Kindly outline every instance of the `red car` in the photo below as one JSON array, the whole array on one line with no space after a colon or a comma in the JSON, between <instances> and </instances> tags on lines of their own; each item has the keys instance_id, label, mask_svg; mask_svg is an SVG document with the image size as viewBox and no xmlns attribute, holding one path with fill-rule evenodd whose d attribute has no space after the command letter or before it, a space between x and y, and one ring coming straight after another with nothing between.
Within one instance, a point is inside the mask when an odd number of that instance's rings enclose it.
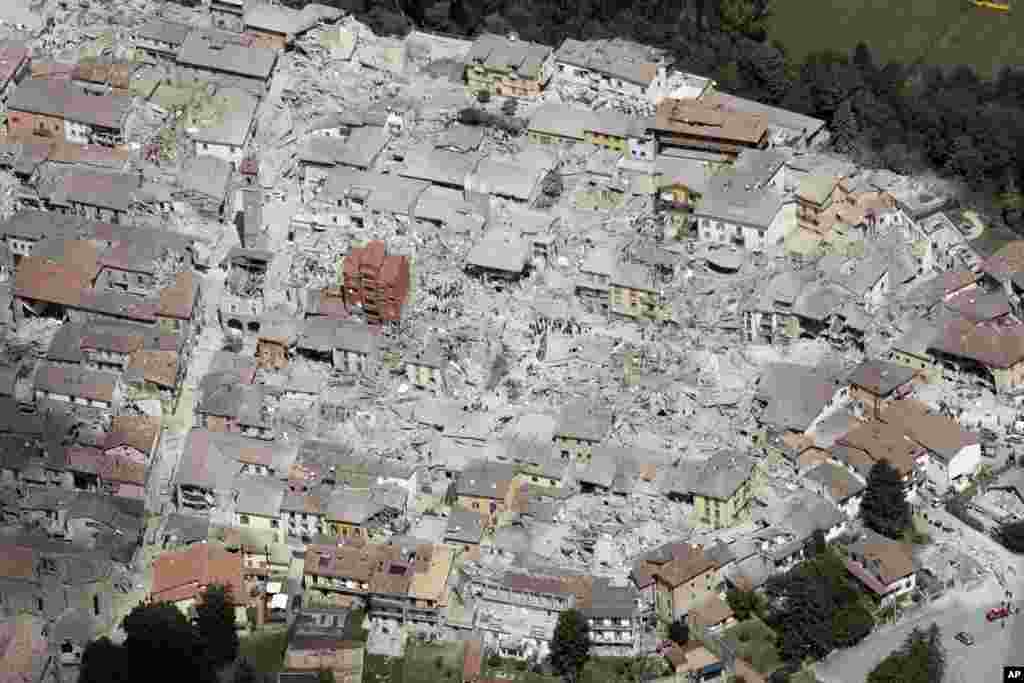
<instances>
[{"instance_id":1,"label":"red car","mask_svg":"<svg viewBox=\"0 0 1024 683\"><path fill-rule=\"evenodd\" d=\"M1008 607L997 607L989 610L986 615L987 620L990 622L1008 617L1010 613Z\"/></svg>"}]
</instances>

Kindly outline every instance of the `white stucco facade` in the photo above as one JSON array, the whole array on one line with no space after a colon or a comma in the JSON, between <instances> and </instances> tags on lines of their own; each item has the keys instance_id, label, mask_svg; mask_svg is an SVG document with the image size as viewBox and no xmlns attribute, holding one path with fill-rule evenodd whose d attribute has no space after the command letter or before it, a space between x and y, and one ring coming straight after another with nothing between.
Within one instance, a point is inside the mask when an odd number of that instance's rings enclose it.
<instances>
[{"instance_id":1,"label":"white stucco facade","mask_svg":"<svg viewBox=\"0 0 1024 683\"><path fill-rule=\"evenodd\" d=\"M962 448L949 460L948 465L943 459L933 455L929 458L925 470L929 480L934 483L941 494L950 488L960 491L964 490L970 483L981 464L981 443L966 446Z\"/></svg>"}]
</instances>

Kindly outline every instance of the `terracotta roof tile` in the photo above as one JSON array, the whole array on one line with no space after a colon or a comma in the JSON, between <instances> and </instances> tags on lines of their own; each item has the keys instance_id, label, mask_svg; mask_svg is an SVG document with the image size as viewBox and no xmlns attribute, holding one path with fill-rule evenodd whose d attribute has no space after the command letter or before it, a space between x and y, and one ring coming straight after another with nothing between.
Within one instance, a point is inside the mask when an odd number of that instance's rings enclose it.
<instances>
[{"instance_id":1,"label":"terracotta roof tile","mask_svg":"<svg viewBox=\"0 0 1024 683\"><path fill-rule=\"evenodd\" d=\"M183 271L177 275L174 284L160 292L159 300L158 315L181 320L191 320L199 287L199 281L191 271Z\"/></svg>"},{"instance_id":2,"label":"terracotta roof tile","mask_svg":"<svg viewBox=\"0 0 1024 683\"><path fill-rule=\"evenodd\" d=\"M700 546L689 546L687 550L676 556L669 562L659 567L652 572L655 578L659 578L670 586L674 588L706 572L717 568L716 563L709 558Z\"/></svg>"},{"instance_id":3,"label":"terracotta roof tile","mask_svg":"<svg viewBox=\"0 0 1024 683\"><path fill-rule=\"evenodd\" d=\"M177 383L177 377L179 366L179 357L177 351L139 350L132 354L129 363L128 370L140 372L145 380L164 388L174 388Z\"/></svg>"},{"instance_id":4,"label":"terracotta roof tile","mask_svg":"<svg viewBox=\"0 0 1024 683\"><path fill-rule=\"evenodd\" d=\"M35 552L31 548L6 544L0 546L0 577L7 579L21 579L30 580L35 577Z\"/></svg>"},{"instance_id":5,"label":"terracotta roof tile","mask_svg":"<svg viewBox=\"0 0 1024 683\"><path fill-rule=\"evenodd\" d=\"M174 602L198 596L204 587L215 583L229 586L237 601L242 599L242 555L231 553L215 544L201 542L182 551L165 553L158 557L153 564L152 598L156 601L167 601Z\"/></svg>"},{"instance_id":6,"label":"terracotta roof tile","mask_svg":"<svg viewBox=\"0 0 1024 683\"><path fill-rule=\"evenodd\" d=\"M161 417L125 415L113 417L111 430L107 435L104 444L104 449L110 449L125 445L132 447L144 454L148 455L161 429Z\"/></svg>"},{"instance_id":7,"label":"terracotta roof tile","mask_svg":"<svg viewBox=\"0 0 1024 683\"><path fill-rule=\"evenodd\" d=\"M68 306L79 306L82 300L82 292L92 285L87 276L79 270L38 257L29 256L22 259L18 265L15 280L15 296L33 300Z\"/></svg>"}]
</instances>

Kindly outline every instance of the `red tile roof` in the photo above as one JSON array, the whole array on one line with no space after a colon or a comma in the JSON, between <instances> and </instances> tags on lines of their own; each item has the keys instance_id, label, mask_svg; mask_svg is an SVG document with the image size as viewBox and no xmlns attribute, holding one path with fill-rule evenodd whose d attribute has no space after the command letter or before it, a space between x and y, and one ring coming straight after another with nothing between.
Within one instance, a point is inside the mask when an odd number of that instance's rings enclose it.
<instances>
[{"instance_id":1,"label":"red tile roof","mask_svg":"<svg viewBox=\"0 0 1024 683\"><path fill-rule=\"evenodd\" d=\"M6 544L0 546L0 578L11 579L33 579L35 575L35 553L33 549L26 547Z\"/></svg>"},{"instance_id":2,"label":"red tile roof","mask_svg":"<svg viewBox=\"0 0 1024 683\"><path fill-rule=\"evenodd\" d=\"M15 296L37 301L75 307L81 304L83 291L92 285L89 278L79 270L38 257L29 256L22 259L18 265L15 277Z\"/></svg>"},{"instance_id":3,"label":"red tile roof","mask_svg":"<svg viewBox=\"0 0 1024 683\"><path fill-rule=\"evenodd\" d=\"M174 284L160 292L158 314L159 316L184 320L191 320L199 287L199 281L191 271L184 271L178 274Z\"/></svg>"},{"instance_id":4,"label":"red tile roof","mask_svg":"<svg viewBox=\"0 0 1024 683\"><path fill-rule=\"evenodd\" d=\"M231 553L216 544L200 543L182 551L165 553L158 557L153 564L152 597L154 601L166 601L175 602L197 597L205 587L214 584L221 584L230 587L237 602L243 599L242 559L240 554Z\"/></svg>"}]
</instances>

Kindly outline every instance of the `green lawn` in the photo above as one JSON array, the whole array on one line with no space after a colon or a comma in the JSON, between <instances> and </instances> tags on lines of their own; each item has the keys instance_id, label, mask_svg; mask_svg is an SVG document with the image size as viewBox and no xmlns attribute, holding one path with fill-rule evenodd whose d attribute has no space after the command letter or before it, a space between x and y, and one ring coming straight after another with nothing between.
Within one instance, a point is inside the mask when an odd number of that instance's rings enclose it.
<instances>
[{"instance_id":1,"label":"green lawn","mask_svg":"<svg viewBox=\"0 0 1024 683\"><path fill-rule=\"evenodd\" d=\"M461 683L462 677L464 644L459 642L423 645L410 640L407 645L405 658L392 658L381 655L366 655L364 661L364 683Z\"/></svg>"},{"instance_id":2,"label":"green lawn","mask_svg":"<svg viewBox=\"0 0 1024 683\"><path fill-rule=\"evenodd\" d=\"M461 683L462 679L464 645L460 642L448 642L437 644L422 645L411 640L407 646L403 676L403 683Z\"/></svg>"},{"instance_id":3,"label":"green lawn","mask_svg":"<svg viewBox=\"0 0 1024 683\"><path fill-rule=\"evenodd\" d=\"M736 650L739 657L748 661L758 672L767 675L779 667L781 662L775 647L775 632L758 618L752 618L725 631L724 637Z\"/></svg>"},{"instance_id":4,"label":"green lawn","mask_svg":"<svg viewBox=\"0 0 1024 683\"><path fill-rule=\"evenodd\" d=\"M1016 64L1024 61L1024 41L1018 41L1017 36L1024 31L1024 7L1009 13L977 8L967 0L819 0L815 2L804 0L774 0L774 15L769 22L769 40L780 40L795 59L802 59L810 52L832 49L849 52L861 39L868 44L879 62L897 60L910 63L920 59L933 64L943 65L970 64L982 75L993 75L1003 64Z\"/></svg>"},{"instance_id":5,"label":"green lawn","mask_svg":"<svg viewBox=\"0 0 1024 683\"><path fill-rule=\"evenodd\" d=\"M287 646L287 632L283 630L264 632L240 639L240 655L252 663L260 673L274 674L280 670L283 663L285 650Z\"/></svg>"}]
</instances>

